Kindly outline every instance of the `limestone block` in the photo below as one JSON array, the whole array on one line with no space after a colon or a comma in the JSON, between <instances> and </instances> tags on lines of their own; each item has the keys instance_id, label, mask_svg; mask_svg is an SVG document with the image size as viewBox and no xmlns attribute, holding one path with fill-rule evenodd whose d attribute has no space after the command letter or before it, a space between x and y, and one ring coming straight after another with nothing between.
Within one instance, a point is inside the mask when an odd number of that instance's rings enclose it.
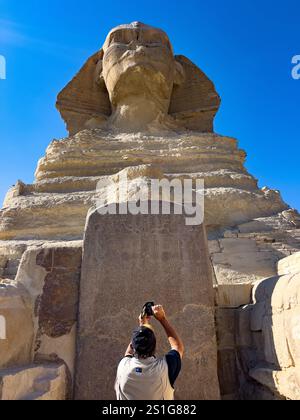
<instances>
[{"instance_id":1,"label":"limestone block","mask_svg":"<svg viewBox=\"0 0 300 420\"><path fill-rule=\"evenodd\" d=\"M222 307L236 308L251 303L252 284L242 283L237 283L235 284L219 284L216 289L216 305Z\"/></svg>"},{"instance_id":2,"label":"limestone block","mask_svg":"<svg viewBox=\"0 0 300 420\"><path fill-rule=\"evenodd\" d=\"M75 372L76 349L77 327L77 323L75 323L72 328L70 332L62 336L56 338L50 337L46 334L39 336L39 346L38 351L35 356L37 361L40 360L63 360L68 368L72 378L74 378Z\"/></svg>"},{"instance_id":3,"label":"limestone block","mask_svg":"<svg viewBox=\"0 0 300 420\"><path fill-rule=\"evenodd\" d=\"M250 377L254 379L258 382L274 392L278 391L277 390L277 385L275 379L274 370L266 368L258 368L251 370L249 373Z\"/></svg>"},{"instance_id":4,"label":"limestone block","mask_svg":"<svg viewBox=\"0 0 300 420\"><path fill-rule=\"evenodd\" d=\"M251 335L253 344L253 347L255 348L256 356L256 360L259 362L257 363L263 364L265 363L264 346L264 339L263 332L261 331L252 331Z\"/></svg>"},{"instance_id":5,"label":"limestone block","mask_svg":"<svg viewBox=\"0 0 300 420\"><path fill-rule=\"evenodd\" d=\"M288 208L290 209L285 210L281 213L281 217L292 226L299 228L300 226L300 216L299 212L295 209Z\"/></svg>"},{"instance_id":6,"label":"limestone block","mask_svg":"<svg viewBox=\"0 0 300 420\"><path fill-rule=\"evenodd\" d=\"M54 364L42 365L30 365L25 367L14 369L0 370L0 400L10 401L23 400L65 400L68 395L68 385L66 367L62 364L58 365Z\"/></svg>"},{"instance_id":7,"label":"limestone block","mask_svg":"<svg viewBox=\"0 0 300 420\"><path fill-rule=\"evenodd\" d=\"M280 211L278 214L274 213L274 214L268 217L262 217L256 218L249 222L239 225L238 228L240 232L240 235L249 234L255 234L258 236L263 234L268 234L272 235L272 233L276 235L277 232L289 230L293 227L289 222L282 217L282 213Z\"/></svg>"},{"instance_id":8,"label":"limestone block","mask_svg":"<svg viewBox=\"0 0 300 420\"><path fill-rule=\"evenodd\" d=\"M237 346L242 347L251 347L253 343L252 344L251 330L250 330L252 310L253 309L252 305L247 305L236 310L236 324L235 322L236 330L236 334L235 332Z\"/></svg>"},{"instance_id":9,"label":"limestone block","mask_svg":"<svg viewBox=\"0 0 300 420\"><path fill-rule=\"evenodd\" d=\"M0 241L0 278L9 279L14 280L16 275L20 260L22 256L26 249L26 244L13 241L12 242L6 241Z\"/></svg>"},{"instance_id":10,"label":"limestone block","mask_svg":"<svg viewBox=\"0 0 300 420\"><path fill-rule=\"evenodd\" d=\"M223 349L218 351L218 374L222 399L224 399L223 396L231 395L231 399L237 396L239 389L239 385L237 369L237 364L236 353L234 349Z\"/></svg>"},{"instance_id":11,"label":"limestone block","mask_svg":"<svg viewBox=\"0 0 300 420\"><path fill-rule=\"evenodd\" d=\"M218 285L229 284L237 284L235 283L242 284L240 283L248 284L252 284L261 279L261 276L255 274L249 273L245 273L228 267L230 266L225 262L221 264L213 264L216 277L216 281Z\"/></svg>"},{"instance_id":12,"label":"limestone block","mask_svg":"<svg viewBox=\"0 0 300 420\"><path fill-rule=\"evenodd\" d=\"M238 234L238 231L228 230L226 231L225 231L223 236L225 237L223 238L237 238Z\"/></svg>"},{"instance_id":13,"label":"limestone block","mask_svg":"<svg viewBox=\"0 0 300 420\"><path fill-rule=\"evenodd\" d=\"M42 267L46 270L47 274L44 280L43 288L43 292L39 299L37 312L39 320L39 334L43 334L53 338L61 337L70 333L77 319L78 294L81 264L81 248L65 248L52 248L44 249L36 256L36 264Z\"/></svg>"},{"instance_id":14,"label":"limestone block","mask_svg":"<svg viewBox=\"0 0 300 420\"><path fill-rule=\"evenodd\" d=\"M27 289L31 297L31 308L34 320L34 338L35 360L64 360L72 375L74 373L75 351L79 285L82 255L81 243L62 243L29 248L23 256L16 280Z\"/></svg>"},{"instance_id":15,"label":"limestone block","mask_svg":"<svg viewBox=\"0 0 300 420\"><path fill-rule=\"evenodd\" d=\"M264 348L264 353L266 362L271 364L278 368L279 368L279 363L277 353L277 349L275 348L274 341L272 326L272 317L270 316L265 316L263 319L263 326Z\"/></svg>"},{"instance_id":16,"label":"limestone block","mask_svg":"<svg viewBox=\"0 0 300 420\"><path fill-rule=\"evenodd\" d=\"M278 262L278 274L281 275L290 274L294 274L300 272L300 252L298 252L286 258L282 259Z\"/></svg>"},{"instance_id":17,"label":"limestone block","mask_svg":"<svg viewBox=\"0 0 300 420\"><path fill-rule=\"evenodd\" d=\"M0 283L0 369L31 363L33 359L32 349L33 345L33 320L31 311L28 305L28 298L25 289L10 281Z\"/></svg>"},{"instance_id":18,"label":"limestone block","mask_svg":"<svg viewBox=\"0 0 300 420\"><path fill-rule=\"evenodd\" d=\"M292 307L297 305L297 289L294 285L294 283L292 280L292 287L290 287L290 283L293 278L293 275L280 276L274 286L273 290L272 289L268 292L271 294L271 298L267 300L267 303L270 304L273 313L281 312L286 309L290 309Z\"/></svg>"},{"instance_id":19,"label":"limestone block","mask_svg":"<svg viewBox=\"0 0 300 420\"><path fill-rule=\"evenodd\" d=\"M257 282L253 285L252 295L252 299L255 304L258 303L263 302L271 307L271 303L272 295L280 277L279 276L275 276L273 277L261 280Z\"/></svg>"},{"instance_id":20,"label":"limestone block","mask_svg":"<svg viewBox=\"0 0 300 420\"><path fill-rule=\"evenodd\" d=\"M251 317L251 322L250 327L252 332L258 332L263 330L263 326L264 318L267 314L268 309L266 305L266 302L257 302L256 304L252 306Z\"/></svg>"},{"instance_id":21,"label":"limestone block","mask_svg":"<svg viewBox=\"0 0 300 420\"><path fill-rule=\"evenodd\" d=\"M209 229L214 231L236 225L260 217L271 217L287 208L279 195L270 195L258 189L254 178L248 174L243 166L245 153L238 149L236 139L220 136L210 133L197 133L185 132L179 135L173 133L152 135L148 134L115 134L96 129L81 131L77 134L61 141L53 141L47 150L45 157L40 160L36 174L37 182L32 186L26 186L26 194L11 198L7 207L0 211L0 239L8 240L17 239L21 240L38 239L69 240L82 238L87 211L94 205L97 181L106 177L113 179L117 173L127 168L151 165L157 168L166 178L180 179L188 177L193 180L204 179L206 188L205 196L206 200L205 211L206 223ZM130 176L142 176L139 170ZM262 276L270 276L269 271ZM257 260L263 256L254 256ZM144 171L144 176L149 175Z\"/></svg>"},{"instance_id":22,"label":"limestone block","mask_svg":"<svg viewBox=\"0 0 300 420\"><path fill-rule=\"evenodd\" d=\"M247 253L250 252L257 252L257 249L256 242L250 239L230 238L223 238L225 239L220 239L220 244L222 248L224 253L229 254L233 254L236 258L236 255L240 253L242 251Z\"/></svg>"},{"instance_id":23,"label":"limestone block","mask_svg":"<svg viewBox=\"0 0 300 420\"><path fill-rule=\"evenodd\" d=\"M268 388L275 393L280 395L288 399L295 400L300 400L300 373L299 369L292 368L286 371L274 370L267 368L258 368L251 371L250 374L251 377Z\"/></svg>"},{"instance_id":24,"label":"limestone block","mask_svg":"<svg viewBox=\"0 0 300 420\"><path fill-rule=\"evenodd\" d=\"M221 250L220 245L218 240L209 240L208 242L209 250L210 254L221 252Z\"/></svg>"},{"instance_id":25,"label":"limestone block","mask_svg":"<svg viewBox=\"0 0 300 420\"><path fill-rule=\"evenodd\" d=\"M230 308L216 308L216 319L217 339L218 349L235 349L235 310Z\"/></svg>"},{"instance_id":26,"label":"limestone block","mask_svg":"<svg viewBox=\"0 0 300 420\"><path fill-rule=\"evenodd\" d=\"M74 136L69 137L61 141L52 141L46 152L46 156L39 161L36 176L38 182L44 180L65 177L88 177L110 175L116 174L124 168L150 164L158 166L165 174L200 174L201 179L205 173L208 178L215 171L214 187L218 187L218 180L223 178L227 171L231 171L233 176L229 185L237 187L236 183L243 182L243 178L233 179L236 173L242 173L247 176L246 172L242 167L245 157L237 147L237 141L231 138L208 133L203 134L195 133L183 133L179 136L171 133L167 135L159 134L155 135L147 134L114 134L100 130L84 130Z\"/></svg>"},{"instance_id":27,"label":"limestone block","mask_svg":"<svg viewBox=\"0 0 300 420\"><path fill-rule=\"evenodd\" d=\"M245 283L250 284L258 281L262 279L276 274L276 262L278 258L275 252L261 252L257 245L255 238L225 238L219 240L222 252L213 254L211 255L217 279L218 284L228 284Z\"/></svg>"},{"instance_id":28,"label":"limestone block","mask_svg":"<svg viewBox=\"0 0 300 420\"><path fill-rule=\"evenodd\" d=\"M222 188L208 188L205 197L206 198L205 215L207 221L207 225L213 227L217 225L221 227L235 226L253 219L260 216L271 216L281 211L285 206L282 202L280 195L276 196L269 196L261 191L238 190L235 188Z\"/></svg>"},{"instance_id":29,"label":"limestone block","mask_svg":"<svg viewBox=\"0 0 300 420\"><path fill-rule=\"evenodd\" d=\"M272 226L269 225L263 221L258 219L259 220L255 220L239 225L238 228L239 232L243 234L247 233L260 232L272 231Z\"/></svg>"},{"instance_id":30,"label":"limestone block","mask_svg":"<svg viewBox=\"0 0 300 420\"><path fill-rule=\"evenodd\" d=\"M244 238L226 238L220 240L220 244L223 251L222 253L213 255L213 263L217 265L225 265L227 268L249 276L254 275L262 277L268 277L276 273L276 260L271 253L267 255L259 251L255 240ZM223 281L219 281L220 284Z\"/></svg>"},{"instance_id":31,"label":"limestone block","mask_svg":"<svg viewBox=\"0 0 300 420\"><path fill-rule=\"evenodd\" d=\"M300 371L299 367L295 368L291 368L287 370L278 371L273 373L276 383L276 388L277 392L286 398L292 400L300 400Z\"/></svg>"},{"instance_id":32,"label":"limestone block","mask_svg":"<svg viewBox=\"0 0 300 420\"><path fill-rule=\"evenodd\" d=\"M284 329L287 341L289 352L293 361L293 366L300 366L300 306L292 309L284 312Z\"/></svg>"},{"instance_id":33,"label":"limestone block","mask_svg":"<svg viewBox=\"0 0 300 420\"><path fill-rule=\"evenodd\" d=\"M255 356L257 360L249 374L254 379L275 394L278 398L299 399L300 391L299 373L300 357L299 349L300 339L300 298L300 274L286 274L288 275L279 276L264 280L254 285L253 294L253 300L251 320L251 330L256 331L252 336L256 349Z\"/></svg>"},{"instance_id":34,"label":"limestone block","mask_svg":"<svg viewBox=\"0 0 300 420\"><path fill-rule=\"evenodd\" d=\"M176 385L177 399L218 399L220 394L217 376L217 351L214 320L214 306L212 276L203 226L186 226L182 215L102 215L92 211L88 218L85 236L80 296L80 309L76 388L76 399L115 399L114 384L117 366L130 340L132 330L136 327L137 317L145 301L153 300L164 305L169 316L183 338L186 350L182 373ZM164 333L159 325L155 323L155 329L159 345L158 354L162 355L169 349Z\"/></svg>"},{"instance_id":35,"label":"limestone block","mask_svg":"<svg viewBox=\"0 0 300 420\"><path fill-rule=\"evenodd\" d=\"M19 180L14 186L10 188L10 189L7 193L4 200L3 207L7 207L10 203L12 199L21 195L24 193L25 185L22 181Z\"/></svg>"},{"instance_id":36,"label":"limestone block","mask_svg":"<svg viewBox=\"0 0 300 420\"><path fill-rule=\"evenodd\" d=\"M263 324L263 335L265 339L265 345L264 343L266 361L270 363L283 369L293 366L293 361L290 354L289 347L287 342L285 330L284 325L284 313L279 314L274 314L271 316L265 316Z\"/></svg>"},{"instance_id":37,"label":"limestone block","mask_svg":"<svg viewBox=\"0 0 300 420\"><path fill-rule=\"evenodd\" d=\"M283 297L283 301L284 309L286 310L295 308L300 306L300 273L295 273L297 274L292 274L285 276L281 278L284 279L287 284L286 288L284 290Z\"/></svg>"},{"instance_id":38,"label":"limestone block","mask_svg":"<svg viewBox=\"0 0 300 420\"><path fill-rule=\"evenodd\" d=\"M288 368L294 364L293 357L293 353L296 360L299 360L297 349L299 345L299 341L297 333L300 316L299 307L300 279L300 275L286 275L265 280L255 285L254 292L254 296L256 303L253 307L251 319L251 327L252 331L258 331L262 330L265 342L264 346L265 356L267 361L283 368Z\"/></svg>"},{"instance_id":39,"label":"limestone block","mask_svg":"<svg viewBox=\"0 0 300 420\"><path fill-rule=\"evenodd\" d=\"M249 375L249 371L254 368L258 364L259 360L258 359L258 355L256 350L255 347L243 346L239 347L238 347L237 351L238 363L238 371L240 384L242 384L246 381L247 383ZM248 388L249 384L247 384Z\"/></svg>"}]
</instances>

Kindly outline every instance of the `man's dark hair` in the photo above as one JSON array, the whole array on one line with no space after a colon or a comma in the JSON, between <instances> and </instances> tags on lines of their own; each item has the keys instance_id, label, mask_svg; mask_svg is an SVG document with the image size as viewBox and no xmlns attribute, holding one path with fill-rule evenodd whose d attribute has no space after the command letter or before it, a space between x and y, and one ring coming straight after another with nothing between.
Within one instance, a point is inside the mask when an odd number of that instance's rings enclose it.
<instances>
[{"instance_id":1,"label":"man's dark hair","mask_svg":"<svg viewBox=\"0 0 300 420\"><path fill-rule=\"evenodd\" d=\"M140 326L137 330L134 331L132 339L132 345L135 352L138 358L146 358L151 357L155 355L156 347L156 338L154 332L149 328L144 326Z\"/></svg>"}]
</instances>

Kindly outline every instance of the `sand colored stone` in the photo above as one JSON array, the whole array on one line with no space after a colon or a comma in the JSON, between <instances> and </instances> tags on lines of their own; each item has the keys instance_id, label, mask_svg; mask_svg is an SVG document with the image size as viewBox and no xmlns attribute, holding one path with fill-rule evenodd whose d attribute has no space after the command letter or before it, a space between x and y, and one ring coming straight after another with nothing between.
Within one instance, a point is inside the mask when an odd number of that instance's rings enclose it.
<instances>
[{"instance_id":1,"label":"sand colored stone","mask_svg":"<svg viewBox=\"0 0 300 420\"><path fill-rule=\"evenodd\" d=\"M6 337L0 340L0 375L2 385L0 399L64 399L72 397L72 381L74 377L77 317L78 305L78 294L81 263L81 244L75 243L62 243L44 246L32 246L27 249L22 258L15 282L9 280L0 282L0 316L5 318ZM50 362L51 366L47 367Z\"/></svg>"},{"instance_id":2,"label":"sand colored stone","mask_svg":"<svg viewBox=\"0 0 300 420\"><path fill-rule=\"evenodd\" d=\"M219 363L219 375L222 397L257 400L269 399L274 400L286 399L295 400L300 400L300 372L299 368L300 356L299 350L300 330L300 308L299 304L300 266L297 264L299 253L281 260L278 265L283 269L289 271L285 274L278 275L260 281L254 284L252 292L252 303L235 309L224 307L217 310L217 328Z\"/></svg>"},{"instance_id":3,"label":"sand colored stone","mask_svg":"<svg viewBox=\"0 0 300 420\"><path fill-rule=\"evenodd\" d=\"M112 129L118 129L129 132L136 132L142 130L156 130L175 128L186 128L197 131L208 132L213 131L213 120L220 104L220 99L212 83L202 71L184 56L174 56L172 45L166 33L160 29L149 26L139 22L134 22L127 25L122 25L111 30L101 50L88 59L86 63L75 77L58 96L57 106L66 122L70 134L74 134L85 128L91 128L102 127Z\"/></svg>"},{"instance_id":4,"label":"sand colored stone","mask_svg":"<svg viewBox=\"0 0 300 420\"><path fill-rule=\"evenodd\" d=\"M30 365L24 368L19 368L3 370L0 370L0 401L33 400L43 400L45 401L64 400L68 397L67 390L68 381L66 369L63 364L46 364L42 365Z\"/></svg>"},{"instance_id":5,"label":"sand colored stone","mask_svg":"<svg viewBox=\"0 0 300 420\"><path fill-rule=\"evenodd\" d=\"M19 365L31 363L33 359L33 317L30 309L29 302L30 297L26 290L21 286L16 285L10 281L4 281L0 283L0 322L1 326L0 331L0 369L13 367Z\"/></svg>"},{"instance_id":6,"label":"sand colored stone","mask_svg":"<svg viewBox=\"0 0 300 420\"><path fill-rule=\"evenodd\" d=\"M176 387L177 399L212 399L219 398L219 390L216 367L216 346L214 326L214 312L211 267L208 259L206 237L202 226L186 226L184 217L180 215L100 215L96 212L92 212L88 219L85 237L80 299L77 375L76 380L76 399L115 399L114 382L118 363L130 340L130 335L137 324L137 316L143 303L152 299L156 302L163 302L171 321L175 325L185 342L186 352L182 374ZM158 353L162 354L168 350L167 340L159 325L155 325L159 343Z\"/></svg>"},{"instance_id":7,"label":"sand colored stone","mask_svg":"<svg viewBox=\"0 0 300 420\"><path fill-rule=\"evenodd\" d=\"M24 253L16 279L17 283L25 289L30 297L30 305L33 322L33 341L32 345L34 349L33 361L53 361L62 360L67 364L69 375L74 376L75 351L79 285L82 255L81 244L75 243L59 243L42 247L32 247Z\"/></svg>"},{"instance_id":8,"label":"sand colored stone","mask_svg":"<svg viewBox=\"0 0 300 420\"><path fill-rule=\"evenodd\" d=\"M297 288L300 242L300 215L283 201L278 191L259 187L257 179L245 169L246 153L240 149L235 139L213 133L214 118L219 108L220 99L212 82L195 64L182 55L175 56L170 39L164 31L138 22L113 28L100 50L93 55L58 96L57 107L66 123L70 135L64 139L53 140L38 163L34 183L28 186L20 180L9 190L0 213L0 278L3 284L0 288L0 309L8 318L8 341L0 341L0 368L18 367L17 381L36 376L30 367L32 362L65 362L69 391L71 380L76 372L75 358L78 294L82 242L88 210L96 208L98 200L103 198L105 191L96 185L117 180L126 173L129 187L125 201L132 200L137 187L143 190L155 179L185 180L205 179L205 225L208 235L208 247L213 268L212 281L216 288L218 347L218 369L222 398L227 399L245 398L250 399L298 398L298 343L293 337L298 328ZM178 313L171 309L172 318L185 335L189 314L201 328L195 328L191 353L213 348L202 344L214 334L210 305L203 307L197 302ZM201 357L198 361L205 375L197 376L194 389L200 399L210 397L216 388L216 381L206 382L206 368L211 372L217 369L214 349L212 358ZM132 302L133 307L108 320L112 327L129 314L130 323L124 326L124 342L133 324L133 313L141 303ZM268 290L261 299L248 300L252 284L258 282L257 290ZM184 281L176 288L188 299L195 287L184 288ZM120 267L126 266L126 248L121 256L116 252ZM193 364L187 361L185 374L194 377ZM62 393L44 392L41 398L62 397ZM188 247L194 256L199 243L196 238ZM144 256L135 251L136 267ZM123 273L119 281L123 288L128 279ZM40 395L28 390L28 395L39 400ZM178 267L180 278L185 279L185 271ZM172 272L172 267L165 265L160 269ZM120 358L118 347L111 357ZM24 320L24 328L20 334L20 319ZM187 391L180 385L178 390L182 395ZM97 294L92 290L88 290L93 300ZM107 324L98 322L97 331ZM94 368L88 364L84 367L89 372ZM157 250L157 258L166 256ZM113 224L108 228L116 235ZM87 296L83 304L89 308ZM100 357L94 361L96 367L100 361ZM204 394L203 385L207 383L207 390Z\"/></svg>"}]
</instances>

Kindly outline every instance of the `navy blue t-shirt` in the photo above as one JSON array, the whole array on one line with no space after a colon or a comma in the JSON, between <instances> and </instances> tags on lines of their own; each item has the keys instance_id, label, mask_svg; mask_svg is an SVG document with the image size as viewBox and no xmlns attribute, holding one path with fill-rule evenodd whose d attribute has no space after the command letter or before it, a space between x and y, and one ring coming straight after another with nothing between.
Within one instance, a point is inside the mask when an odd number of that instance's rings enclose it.
<instances>
[{"instance_id":1,"label":"navy blue t-shirt","mask_svg":"<svg viewBox=\"0 0 300 420\"><path fill-rule=\"evenodd\" d=\"M172 350L166 355L166 359L168 366L170 384L174 389L175 382L178 377L181 370L182 363L181 362L181 358L179 352L175 350Z\"/></svg>"}]
</instances>

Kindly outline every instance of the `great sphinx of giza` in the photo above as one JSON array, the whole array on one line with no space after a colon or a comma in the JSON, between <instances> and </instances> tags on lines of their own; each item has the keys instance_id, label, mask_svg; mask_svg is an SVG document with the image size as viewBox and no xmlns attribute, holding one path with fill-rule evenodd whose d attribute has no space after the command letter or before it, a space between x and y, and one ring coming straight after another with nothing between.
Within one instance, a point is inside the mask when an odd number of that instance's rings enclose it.
<instances>
[{"instance_id":1,"label":"great sphinx of giza","mask_svg":"<svg viewBox=\"0 0 300 420\"><path fill-rule=\"evenodd\" d=\"M113 176L125 168L134 168L136 175L158 168L164 176L169 174L173 177L204 178L206 186L206 224L210 230L218 232L258 218L272 216L285 211L297 221L297 215L282 201L279 192L267 188L259 189L255 178L248 174L244 166L245 152L238 149L236 140L213 134L213 121L221 102L213 84L201 70L183 56L174 56L170 41L163 31L138 23L116 27L109 34L102 49L91 57L75 77L58 96L57 106L66 123L70 136L62 141L54 140L47 149L46 156L39 161L34 185L26 185L19 181L8 193L1 214L0 239L81 239L88 209L93 203L97 182L104 176Z\"/></svg>"},{"instance_id":2,"label":"great sphinx of giza","mask_svg":"<svg viewBox=\"0 0 300 420\"><path fill-rule=\"evenodd\" d=\"M108 35L102 49L90 58L77 75L59 95L57 106L67 125L71 136L86 128L100 128L116 130L123 132L160 132L164 129L169 130L183 128L204 132L213 132L213 119L220 105L220 100L211 81L190 60L182 56L174 56L172 45L166 33L159 29L148 26L138 22L127 25L122 25L112 30Z\"/></svg>"},{"instance_id":3,"label":"great sphinx of giza","mask_svg":"<svg viewBox=\"0 0 300 420\"><path fill-rule=\"evenodd\" d=\"M269 378L286 365L279 363L270 370L268 357L258 357L264 350L267 355L270 347L278 347L278 342L270 339L270 321L264 330L251 326L251 315L263 299L257 302L252 283L268 278L276 278L280 285L277 268L278 261L300 250L299 213L284 203L278 191L258 187L258 182L244 167L246 153L238 148L237 140L214 133L214 118L220 106L220 99L213 84L197 66L184 56L174 56L172 45L166 33L156 28L136 22L114 28L108 35L102 49L93 55L58 96L57 106L70 134L63 140L53 140L37 167L34 184L26 186L21 180L7 192L0 218L0 316L5 317L7 340L0 340L0 374L3 383L0 399L63 399L73 396L89 398L89 388L82 385L84 375L93 386L97 380L92 374L100 367L82 356L85 349L80 340L88 336L87 349L100 345L106 330L130 317L128 309L119 305L129 274L127 261L135 257L138 262L135 268L151 276L158 267L150 267L125 239L118 250L117 243L96 245L102 238L117 238L124 228L127 236L134 231L145 253L151 248L158 261L167 258L165 266L161 266L163 276L178 274L174 295L165 293L166 299L179 299L182 329L186 330L185 315L192 314L194 339L189 345L186 371L192 373L195 366L202 366L203 377L198 375L191 396L210 399L221 397L225 399L295 396L297 392L284 394L286 387L270 384ZM152 179L191 180L203 179L205 183L205 226L208 242L202 225L198 242L196 231L190 230L189 240L179 219L167 219L170 238L162 242L171 249L162 249L159 255L154 241L141 233L142 219L107 218L102 224L95 212L97 201L104 195L100 185L120 179L125 174L129 181L128 202L137 187L144 188ZM90 273L87 257L98 258L93 254L106 255L108 248L119 265L124 261L123 271L109 274L121 278L115 292L108 298L105 291L99 298L99 278ZM92 309L99 299L100 304L118 306L115 317L110 316L105 321L99 316L85 335L82 326L89 322L89 305ZM189 393L188 376L179 388L179 395L185 398ZM264 349L255 342L256 333L268 334ZM300 367L296 355L290 363L292 375ZM184 239L178 255L173 245L180 242L179 235ZM212 300L213 282L215 289L216 325ZM202 286L197 284L197 270L203 271ZM22 378L26 373L29 386L22 389ZM290 290L293 297L298 289L297 282ZM158 217L154 223L158 230L162 219ZM152 233L151 220L147 219L148 232ZM265 297L266 314L271 305ZM245 305L251 305L251 310L239 310ZM218 367L215 331L218 339ZM123 331L132 328L129 320ZM174 319L179 315L172 306ZM78 329L78 306L81 318ZM135 295L131 305L138 304ZM71 391L75 381L76 393ZM293 309L297 317L298 305ZM90 277L94 283L85 282ZM268 371L261 367L268 364Z\"/></svg>"}]
</instances>

